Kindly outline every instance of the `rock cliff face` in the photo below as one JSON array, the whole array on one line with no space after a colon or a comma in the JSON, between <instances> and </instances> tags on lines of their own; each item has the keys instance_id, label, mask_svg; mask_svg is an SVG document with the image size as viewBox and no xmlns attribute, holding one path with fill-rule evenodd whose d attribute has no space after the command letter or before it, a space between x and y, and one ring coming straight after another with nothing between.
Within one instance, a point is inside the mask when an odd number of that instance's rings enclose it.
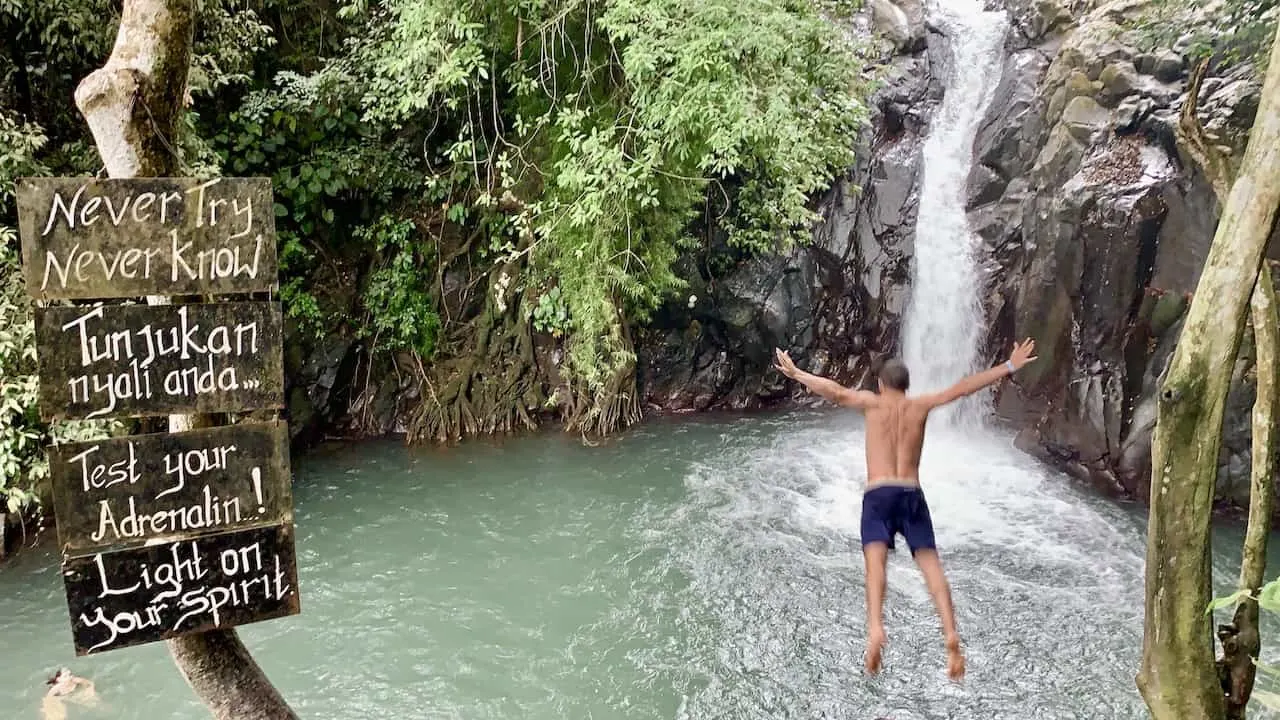
<instances>
[{"instance_id":1,"label":"rock cliff face","mask_svg":"<svg viewBox=\"0 0 1280 720\"><path fill-rule=\"evenodd\" d=\"M871 19L889 38L883 87L874 95L871 127L859 141L859 164L819 202L822 219L810 244L782 255L737 261L715 273L712 259L729 255L724 248L713 247L705 254L685 259L683 276L692 284L688 302L671 302L641 335L639 346L641 386L648 408L668 412L755 408L796 397L794 384L783 384L771 368L773 347L788 349L803 367L847 383L862 384L876 361L897 352L901 316L907 296L921 169L921 151L931 112L941 98L939 64L947 61L943 37L925 30L922 8L913 2L894 5L884 0L872 5Z\"/></svg>"},{"instance_id":2,"label":"rock cliff face","mask_svg":"<svg viewBox=\"0 0 1280 720\"><path fill-rule=\"evenodd\" d=\"M1020 425L1020 446L1108 490L1140 497L1147 496L1156 389L1181 327L1181 321L1212 239L1219 211L1210 184L1178 155L1172 132L1185 98L1186 61L1176 50L1144 55L1125 41L1120 22L1137 4L1123 0L1072 13L1048 0L1040 0L1031 8L1010 8L1018 20L1010 41L1004 84L974 148L979 164L970 180L970 219L989 259L987 302L992 360L1016 337L1035 336L1042 359L1018 376L1017 391L1002 395L999 411ZM1206 81L1199 98L1201 120L1225 142L1242 148L1256 105L1257 88L1247 73ZM1229 401L1219 491L1224 500L1247 503L1250 387L1238 381ZM1235 373L1243 379L1251 362L1244 351Z\"/></svg>"}]
</instances>

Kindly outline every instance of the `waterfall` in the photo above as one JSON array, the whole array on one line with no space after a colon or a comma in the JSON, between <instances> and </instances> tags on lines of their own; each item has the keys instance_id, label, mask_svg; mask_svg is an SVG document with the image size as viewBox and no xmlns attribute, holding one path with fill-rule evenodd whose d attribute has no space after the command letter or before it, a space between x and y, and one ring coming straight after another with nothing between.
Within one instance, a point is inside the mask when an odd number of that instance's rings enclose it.
<instances>
[{"instance_id":1,"label":"waterfall","mask_svg":"<svg viewBox=\"0 0 1280 720\"><path fill-rule=\"evenodd\" d=\"M932 119L923 150L923 170L916 232L910 301L903 322L903 357L911 373L912 394L937 391L977 370L984 319L978 293L980 288L976 237L970 230L965 211L966 185L973 162L973 146L978 127L1000 81L1003 65L1003 42L1008 22L1005 13L984 11L982 0L931 0L928 10L931 21L947 35L951 61L942 103ZM968 425L981 422L983 412L980 395L943 411L943 419Z\"/></svg>"}]
</instances>

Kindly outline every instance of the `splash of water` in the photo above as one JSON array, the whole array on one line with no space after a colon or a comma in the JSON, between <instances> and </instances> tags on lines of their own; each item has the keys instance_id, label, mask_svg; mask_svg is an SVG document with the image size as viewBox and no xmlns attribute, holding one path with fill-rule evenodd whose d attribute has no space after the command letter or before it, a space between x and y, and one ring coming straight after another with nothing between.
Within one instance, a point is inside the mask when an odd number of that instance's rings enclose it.
<instances>
[{"instance_id":1,"label":"splash of water","mask_svg":"<svg viewBox=\"0 0 1280 720\"><path fill-rule=\"evenodd\" d=\"M938 0L929 6L930 18L947 36L952 57L943 100L934 118L923 151L923 176L916 232L911 297L903 325L903 357L911 372L914 393L938 391L978 369L979 347L984 319L978 296L977 238L970 229L964 207L967 182L973 163L973 143L981 120L1002 75L1002 46L1008 22L1005 12L985 12L981 0ZM978 425L984 413L980 395L943 410L942 419L950 424Z\"/></svg>"}]
</instances>

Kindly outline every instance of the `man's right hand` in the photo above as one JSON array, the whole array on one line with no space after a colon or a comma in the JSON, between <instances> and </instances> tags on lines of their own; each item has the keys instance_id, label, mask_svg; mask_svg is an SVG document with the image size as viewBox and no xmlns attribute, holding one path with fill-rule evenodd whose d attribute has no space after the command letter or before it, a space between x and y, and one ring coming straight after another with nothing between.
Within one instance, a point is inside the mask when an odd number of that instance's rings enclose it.
<instances>
[{"instance_id":1,"label":"man's right hand","mask_svg":"<svg viewBox=\"0 0 1280 720\"><path fill-rule=\"evenodd\" d=\"M782 351L781 349L775 348L775 368L785 376L789 378L795 379L799 373L799 371L787 352Z\"/></svg>"},{"instance_id":2,"label":"man's right hand","mask_svg":"<svg viewBox=\"0 0 1280 720\"><path fill-rule=\"evenodd\" d=\"M1035 346L1034 339L1028 338L1020 344L1015 342L1009 358L1009 362L1016 371L1038 358L1033 354Z\"/></svg>"}]
</instances>

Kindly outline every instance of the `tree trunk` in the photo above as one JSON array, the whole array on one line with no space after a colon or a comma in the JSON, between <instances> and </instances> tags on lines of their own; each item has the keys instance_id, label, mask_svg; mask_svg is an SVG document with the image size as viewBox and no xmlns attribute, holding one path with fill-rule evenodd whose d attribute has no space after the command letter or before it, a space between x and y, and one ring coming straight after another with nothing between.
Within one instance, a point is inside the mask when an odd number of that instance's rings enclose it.
<instances>
[{"instance_id":1,"label":"tree trunk","mask_svg":"<svg viewBox=\"0 0 1280 720\"><path fill-rule=\"evenodd\" d=\"M1280 343L1280 317L1277 313L1275 292L1270 269L1265 263L1259 273L1251 305L1256 351L1256 396L1252 416L1252 460L1249 514L1244 542L1239 586L1255 596L1264 581L1267 547L1274 502L1275 443L1277 408L1277 347ZM1232 622L1218 627L1224 651L1223 666L1226 671L1225 688L1228 720L1243 720L1255 681L1256 669L1254 662L1260 652L1259 609L1256 600L1249 596L1237 606Z\"/></svg>"},{"instance_id":2,"label":"tree trunk","mask_svg":"<svg viewBox=\"0 0 1280 720\"><path fill-rule=\"evenodd\" d=\"M1211 594L1210 522L1221 437L1223 411L1246 312L1280 198L1280 53L1273 48L1256 119L1237 178L1228 197L1178 343L1162 382L1152 453L1152 480L1146 563L1146 604L1143 655L1137 683L1154 720L1221 720L1225 713L1224 697L1215 667L1211 617L1204 612Z\"/></svg>"},{"instance_id":3,"label":"tree trunk","mask_svg":"<svg viewBox=\"0 0 1280 720\"><path fill-rule=\"evenodd\" d=\"M75 100L91 131L108 175L113 178L173 176L181 169L177 137L186 102L187 82L192 53L195 0L125 0L115 46L106 64L83 80L75 92ZM297 717L254 661L232 628L184 636L166 641L176 664L194 691L218 720L291 720ZM180 431L212 424L207 417L176 415L169 418L169 431ZM168 297L148 297L149 305L167 304Z\"/></svg>"},{"instance_id":4,"label":"tree trunk","mask_svg":"<svg viewBox=\"0 0 1280 720\"><path fill-rule=\"evenodd\" d=\"M1260 269L1251 298L1251 311L1256 353L1256 397L1253 411L1251 488L1248 523L1242 550L1240 588L1256 594L1262 583L1274 500L1275 447L1275 420L1277 416L1277 365L1278 321L1271 269L1264 263ZM1223 658L1218 662L1228 720L1243 720L1256 678L1255 659L1260 651L1259 612L1256 600L1250 597L1237 605L1232 622L1218 626L1218 637L1223 649ZM1209 66L1209 59L1204 59L1193 72L1176 131L1179 147L1195 161L1211 184L1220 205L1225 207L1236 171L1229 149L1215 144L1199 120L1196 101Z\"/></svg>"}]
</instances>

